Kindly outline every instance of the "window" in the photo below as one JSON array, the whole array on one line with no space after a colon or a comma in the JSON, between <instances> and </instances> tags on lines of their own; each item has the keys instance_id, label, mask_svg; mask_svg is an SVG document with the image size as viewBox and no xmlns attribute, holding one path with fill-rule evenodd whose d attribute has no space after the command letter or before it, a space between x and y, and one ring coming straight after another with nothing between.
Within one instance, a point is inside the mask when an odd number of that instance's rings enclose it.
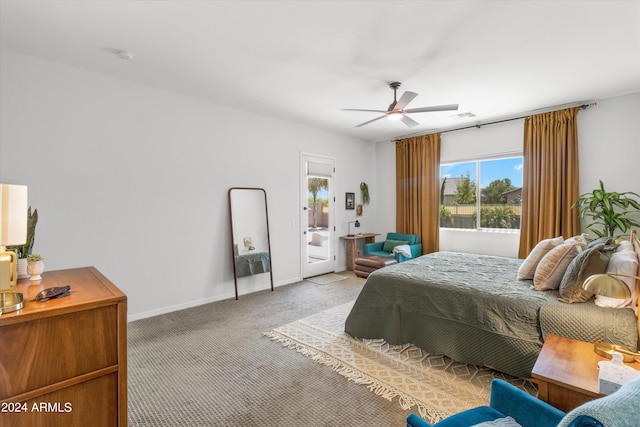
<instances>
[{"instance_id":1,"label":"window","mask_svg":"<svg viewBox=\"0 0 640 427\"><path fill-rule=\"evenodd\" d=\"M522 178L522 170L523 158L519 156L506 158L470 161L458 163L441 164L440 169L441 190L440 197L440 227L470 229L488 228L493 229L520 229Z\"/></svg>"}]
</instances>

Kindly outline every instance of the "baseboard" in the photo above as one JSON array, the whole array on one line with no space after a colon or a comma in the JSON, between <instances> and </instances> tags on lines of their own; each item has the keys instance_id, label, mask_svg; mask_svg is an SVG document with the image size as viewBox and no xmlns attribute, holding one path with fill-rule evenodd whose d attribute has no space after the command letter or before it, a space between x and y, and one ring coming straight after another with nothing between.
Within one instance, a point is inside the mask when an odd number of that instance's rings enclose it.
<instances>
[{"instance_id":1,"label":"baseboard","mask_svg":"<svg viewBox=\"0 0 640 427\"><path fill-rule=\"evenodd\" d=\"M140 313L132 314L128 315L127 321L131 322L161 315L169 313L199 306L228 299L235 298L235 291L231 291L223 294L203 299L196 300L148 311ZM301 281L301 278L292 278L287 280L274 283L274 288L291 284ZM250 293L260 291L265 289L253 289L255 290L250 290L244 293L240 293L239 296L246 295Z\"/></svg>"}]
</instances>

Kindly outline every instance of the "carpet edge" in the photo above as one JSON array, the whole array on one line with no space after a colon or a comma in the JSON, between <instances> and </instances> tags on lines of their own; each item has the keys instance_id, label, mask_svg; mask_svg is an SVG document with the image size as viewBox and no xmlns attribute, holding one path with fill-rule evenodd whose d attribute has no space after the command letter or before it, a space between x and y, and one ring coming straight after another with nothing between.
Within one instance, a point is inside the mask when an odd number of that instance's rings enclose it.
<instances>
[{"instance_id":1,"label":"carpet edge","mask_svg":"<svg viewBox=\"0 0 640 427\"><path fill-rule=\"evenodd\" d=\"M382 397L391 402L396 396L402 409L409 410L416 407L421 417L430 419L432 423L444 419L447 415L431 407L425 405L416 399L397 390L383 383L353 367L325 353L304 344L275 330L261 334L269 339L312 359L316 363L327 366L348 380L360 385L366 385L369 390L378 396Z\"/></svg>"}]
</instances>

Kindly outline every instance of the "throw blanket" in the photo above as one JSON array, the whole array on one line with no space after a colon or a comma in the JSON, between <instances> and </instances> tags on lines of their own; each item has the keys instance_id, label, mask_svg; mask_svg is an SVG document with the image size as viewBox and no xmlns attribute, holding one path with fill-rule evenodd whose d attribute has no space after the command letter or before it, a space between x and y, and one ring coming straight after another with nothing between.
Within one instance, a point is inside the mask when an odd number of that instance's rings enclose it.
<instances>
[{"instance_id":1,"label":"throw blanket","mask_svg":"<svg viewBox=\"0 0 640 427\"><path fill-rule=\"evenodd\" d=\"M393 252L394 254L399 253L406 257L407 258L412 258L411 249L409 245L399 245L395 247L394 246Z\"/></svg>"},{"instance_id":2,"label":"throw blanket","mask_svg":"<svg viewBox=\"0 0 640 427\"><path fill-rule=\"evenodd\" d=\"M590 423L588 416L600 422L603 426L610 427L638 427L640 424L640 377L623 385L619 390L612 394L586 403L580 406L567 414L557 427L568 427L575 419L580 421L574 427L591 426L595 424Z\"/></svg>"}]
</instances>

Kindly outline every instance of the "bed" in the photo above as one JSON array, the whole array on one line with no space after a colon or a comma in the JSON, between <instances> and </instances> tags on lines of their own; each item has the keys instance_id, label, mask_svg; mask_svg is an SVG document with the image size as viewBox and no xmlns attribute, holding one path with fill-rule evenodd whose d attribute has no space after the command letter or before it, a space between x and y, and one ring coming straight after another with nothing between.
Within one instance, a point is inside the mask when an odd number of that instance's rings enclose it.
<instances>
[{"instance_id":1,"label":"bed","mask_svg":"<svg viewBox=\"0 0 640 427\"><path fill-rule=\"evenodd\" d=\"M590 342L604 341L624 345L633 349L638 349L638 317L633 308L607 308L596 305L592 297L586 302L569 304L559 301L559 290L532 290L533 280L517 280L517 273L523 262L519 259L451 252L437 252L378 270L370 275L345 322L345 332L355 338L382 339L393 345L413 344L431 353L447 355L456 361L489 367L516 377L528 378L547 334L554 334ZM636 244L636 258L640 247Z\"/></svg>"}]
</instances>

